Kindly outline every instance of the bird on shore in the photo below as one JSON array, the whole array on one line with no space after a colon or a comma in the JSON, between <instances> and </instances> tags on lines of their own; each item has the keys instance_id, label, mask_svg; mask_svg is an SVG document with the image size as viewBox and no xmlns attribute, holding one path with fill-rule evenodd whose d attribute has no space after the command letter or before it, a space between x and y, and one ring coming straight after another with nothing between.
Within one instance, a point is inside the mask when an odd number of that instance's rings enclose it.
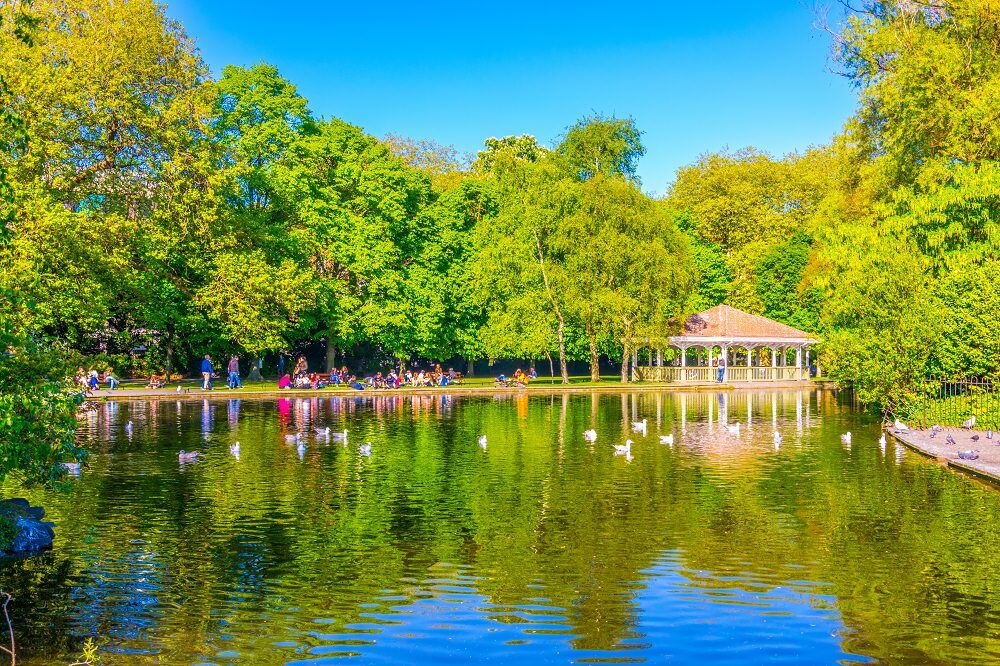
<instances>
[{"instance_id":1,"label":"bird on shore","mask_svg":"<svg viewBox=\"0 0 1000 666\"><path fill-rule=\"evenodd\" d=\"M176 390L177 393L182 393L183 390L182 385L178 384Z\"/></svg>"},{"instance_id":2,"label":"bird on shore","mask_svg":"<svg viewBox=\"0 0 1000 666\"><path fill-rule=\"evenodd\" d=\"M735 425L731 425L727 426L728 433L737 436L741 435L740 434L741 424L738 421Z\"/></svg>"},{"instance_id":3,"label":"bird on shore","mask_svg":"<svg viewBox=\"0 0 1000 666\"><path fill-rule=\"evenodd\" d=\"M239 440L230 445L230 453L239 460L241 450L241 446Z\"/></svg>"},{"instance_id":4,"label":"bird on shore","mask_svg":"<svg viewBox=\"0 0 1000 666\"><path fill-rule=\"evenodd\" d=\"M946 444L951 445L955 445L956 441L953 436L949 433L947 433L945 438Z\"/></svg>"},{"instance_id":5,"label":"bird on shore","mask_svg":"<svg viewBox=\"0 0 1000 666\"><path fill-rule=\"evenodd\" d=\"M360 454L367 457L371 457L371 449L372 445L369 441L368 443L362 444L359 448Z\"/></svg>"},{"instance_id":6,"label":"bird on shore","mask_svg":"<svg viewBox=\"0 0 1000 666\"><path fill-rule=\"evenodd\" d=\"M932 429L929 436L931 438L935 438L938 432L938 430L936 430Z\"/></svg>"},{"instance_id":7,"label":"bird on shore","mask_svg":"<svg viewBox=\"0 0 1000 666\"><path fill-rule=\"evenodd\" d=\"M938 425L940 424L936 424L931 427L932 432L939 432L942 430L942 426Z\"/></svg>"},{"instance_id":8,"label":"bird on shore","mask_svg":"<svg viewBox=\"0 0 1000 666\"><path fill-rule=\"evenodd\" d=\"M597 440L597 433L595 429L591 429L584 431L583 436L586 441L592 443Z\"/></svg>"},{"instance_id":9,"label":"bird on shore","mask_svg":"<svg viewBox=\"0 0 1000 666\"><path fill-rule=\"evenodd\" d=\"M971 440L974 442L978 442L980 438L981 437L977 434L975 434L971 436Z\"/></svg>"},{"instance_id":10,"label":"bird on shore","mask_svg":"<svg viewBox=\"0 0 1000 666\"><path fill-rule=\"evenodd\" d=\"M60 465L67 473L74 476L79 476L81 469L81 464L78 462L64 462Z\"/></svg>"},{"instance_id":11,"label":"bird on shore","mask_svg":"<svg viewBox=\"0 0 1000 666\"><path fill-rule=\"evenodd\" d=\"M199 457L201 455L199 451L192 451L188 452L184 450L180 450L178 454L178 458L179 462L192 462L196 461Z\"/></svg>"},{"instance_id":12,"label":"bird on shore","mask_svg":"<svg viewBox=\"0 0 1000 666\"><path fill-rule=\"evenodd\" d=\"M852 435L851 431L841 435L841 439L842 443L851 444L852 440Z\"/></svg>"},{"instance_id":13,"label":"bird on shore","mask_svg":"<svg viewBox=\"0 0 1000 666\"><path fill-rule=\"evenodd\" d=\"M894 422L894 432L897 434L905 433L909 431L908 426L897 418L896 418Z\"/></svg>"},{"instance_id":14,"label":"bird on shore","mask_svg":"<svg viewBox=\"0 0 1000 666\"><path fill-rule=\"evenodd\" d=\"M673 446L674 442L674 436L671 432L671 434L660 436L660 444L666 444L669 446Z\"/></svg>"},{"instance_id":15,"label":"bird on shore","mask_svg":"<svg viewBox=\"0 0 1000 666\"><path fill-rule=\"evenodd\" d=\"M994 435L993 431L989 428L986 432L986 437L988 440L992 440Z\"/></svg>"},{"instance_id":16,"label":"bird on shore","mask_svg":"<svg viewBox=\"0 0 1000 666\"><path fill-rule=\"evenodd\" d=\"M969 450L967 451L959 451L957 454L960 459L967 460L975 460L979 458L979 453L975 450Z\"/></svg>"},{"instance_id":17,"label":"bird on shore","mask_svg":"<svg viewBox=\"0 0 1000 666\"><path fill-rule=\"evenodd\" d=\"M614 445L615 455L623 455L627 456L630 455L632 440L627 439L624 445Z\"/></svg>"},{"instance_id":18,"label":"bird on shore","mask_svg":"<svg viewBox=\"0 0 1000 666\"><path fill-rule=\"evenodd\" d=\"M975 426L976 422L976 416L974 415L967 420L962 423L962 427L966 429L971 430Z\"/></svg>"},{"instance_id":19,"label":"bird on shore","mask_svg":"<svg viewBox=\"0 0 1000 666\"><path fill-rule=\"evenodd\" d=\"M632 423L632 428L633 432L641 433L644 435L646 434L647 426L647 420L643 419L642 421Z\"/></svg>"},{"instance_id":20,"label":"bird on shore","mask_svg":"<svg viewBox=\"0 0 1000 666\"><path fill-rule=\"evenodd\" d=\"M131 434L133 430L134 426L132 421L130 419L125 425L125 429L127 433Z\"/></svg>"}]
</instances>

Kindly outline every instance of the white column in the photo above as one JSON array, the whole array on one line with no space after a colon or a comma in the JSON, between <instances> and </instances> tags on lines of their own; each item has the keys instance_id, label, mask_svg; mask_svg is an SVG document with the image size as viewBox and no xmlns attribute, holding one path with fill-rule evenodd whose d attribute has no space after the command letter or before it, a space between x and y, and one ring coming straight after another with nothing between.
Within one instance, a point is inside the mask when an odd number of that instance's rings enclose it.
<instances>
[{"instance_id":1,"label":"white column","mask_svg":"<svg viewBox=\"0 0 1000 666\"><path fill-rule=\"evenodd\" d=\"M663 363L662 348L657 347L657 367L662 367Z\"/></svg>"},{"instance_id":2,"label":"white column","mask_svg":"<svg viewBox=\"0 0 1000 666\"><path fill-rule=\"evenodd\" d=\"M709 346L708 349L708 367L711 368L714 360L714 346Z\"/></svg>"},{"instance_id":3,"label":"white column","mask_svg":"<svg viewBox=\"0 0 1000 666\"><path fill-rule=\"evenodd\" d=\"M681 367L682 369L687 367L686 360L686 355L687 347L681 347Z\"/></svg>"},{"instance_id":4,"label":"white column","mask_svg":"<svg viewBox=\"0 0 1000 666\"><path fill-rule=\"evenodd\" d=\"M796 379L798 380L802 379L802 348L796 348L796 368L797 370L796 375Z\"/></svg>"}]
</instances>

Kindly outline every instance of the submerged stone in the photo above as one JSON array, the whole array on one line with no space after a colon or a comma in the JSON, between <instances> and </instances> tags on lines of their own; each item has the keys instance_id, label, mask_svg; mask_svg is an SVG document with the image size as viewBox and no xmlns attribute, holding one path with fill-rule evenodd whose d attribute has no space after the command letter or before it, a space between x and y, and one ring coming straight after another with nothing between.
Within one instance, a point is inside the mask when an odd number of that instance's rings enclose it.
<instances>
[{"instance_id":1,"label":"submerged stone","mask_svg":"<svg viewBox=\"0 0 1000 666\"><path fill-rule=\"evenodd\" d=\"M46 515L43 507L32 507L28 501L22 498L12 498L0 502L0 551L7 554L26 555L51 549L54 538L54 524L40 520Z\"/></svg>"}]
</instances>

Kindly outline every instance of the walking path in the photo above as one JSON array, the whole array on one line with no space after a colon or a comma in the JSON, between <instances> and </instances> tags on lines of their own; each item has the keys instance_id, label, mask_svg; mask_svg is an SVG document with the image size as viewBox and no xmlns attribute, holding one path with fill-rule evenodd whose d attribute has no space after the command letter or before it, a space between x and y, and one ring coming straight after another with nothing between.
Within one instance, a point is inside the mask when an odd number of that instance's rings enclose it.
<instances>
[{"instance_id":1,"label":"walking path","mask_svg":"<svg viewBox=\"0 0 1000 666\"><path fill-rule=\"evenodd\" d=\"M808 389L829 386L826 382L804 382L800 381L780 382L706 383L702 384L638 383L627 384L609 381L599 384L585 383L565 385L561 384L533 384L526 388L518 388L482 385L415 388L354 390L349 388L299 389L278 390L271 382L247 386L243 389L231 390L224 388L204 392L200 387L188 386L181 392L177 392L176 387L160 389L134 388L122 388L112 391L102 389L88 393L88 399L107 399L118 400L141 399L191 399L214 398L218 399L253 398L273 399L293 397L345 396L456 394L465 395L503 395L529 393L536 394L572 392L576 393L638 391L703 391L762 390L796 388Z\"/></svg>"},{"instance_id":2,"label":"walking path","mask_svg":"<svg viewBox=\"0 0 1000 666\"><path fill-rule=\"evenodd\" d=\"M895 434L890 428L887 433L906 446L947 465L1000 484L1000 435L995 434L992 440L986 439L986 432L956 428L945 428L932 438L930 430L912 430L906 433ZM958 451L976 450L980 457L975 460L965 460L958 457ZM949 445L946 441L946 434L951 434L955 441L955 445ZM979 436L979 441L973 441L972 436Z\"/></svg>"}]
</instances>

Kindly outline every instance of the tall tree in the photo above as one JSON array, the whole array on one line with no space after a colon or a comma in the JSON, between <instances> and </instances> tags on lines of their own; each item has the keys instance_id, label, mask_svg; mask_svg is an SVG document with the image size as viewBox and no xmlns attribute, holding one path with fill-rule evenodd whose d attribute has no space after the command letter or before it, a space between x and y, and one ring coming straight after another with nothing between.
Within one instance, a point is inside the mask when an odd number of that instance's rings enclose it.
<instances>
[{"instance_id":1,"label":"tall tree","mask_svg":"<svg viewBox=\"0 0 1000 666\"><path fill-rule=\"evenodd\" d=\"M641 141L641 134L632 119L624 119L595 115L582 118L568 128L556 150L565 159L568 166L583 181L600 174L621 177L631 181L638 181L637 171L638 161L647 151Z\"/></svg>"}]
</instances>

